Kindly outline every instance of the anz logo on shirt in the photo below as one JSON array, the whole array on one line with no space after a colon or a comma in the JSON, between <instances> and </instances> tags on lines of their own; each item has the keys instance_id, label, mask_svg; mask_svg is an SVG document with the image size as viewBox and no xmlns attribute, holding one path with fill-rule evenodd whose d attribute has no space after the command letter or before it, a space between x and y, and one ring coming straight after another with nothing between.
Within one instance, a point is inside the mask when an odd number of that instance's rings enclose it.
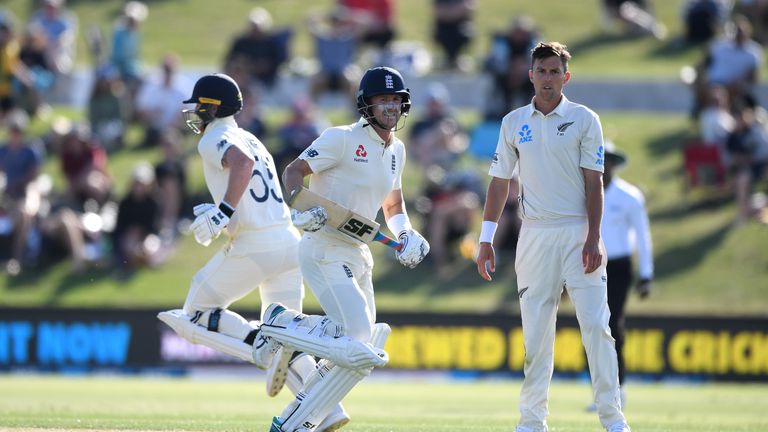
<instances>
[{"instance_id":1,"label":"anz logo on shirt","mask_svg":"<svg viewBox=\"0 0 768 432\"><path fill-rule=\"evenodd\" d=\"M601 144L601 146L599 146L596 155L597 156L596 163L597 165L602 166L604 165L604 148Z\"/></svg>"},{"instance_id":2,"label":"anz logo on shirt","mask_svg":"<svg viewBox=\"0 0 768 432\"><path fill-rule=\"evenodd\" d=\"M518 134L520 136L520 140L519 142L520 144L532 142L533 140L532 131L527 124L524 124Z\"/></svg>"}]
</instances>

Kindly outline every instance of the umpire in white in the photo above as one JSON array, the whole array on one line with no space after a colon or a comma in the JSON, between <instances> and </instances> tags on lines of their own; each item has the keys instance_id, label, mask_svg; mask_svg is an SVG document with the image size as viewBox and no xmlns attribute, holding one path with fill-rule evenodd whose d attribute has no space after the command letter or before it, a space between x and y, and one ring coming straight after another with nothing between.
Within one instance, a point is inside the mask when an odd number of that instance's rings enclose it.
<instances>
[{"instance_id":1,"label":"umpire in white","mask_svg":"<svg viewBox=\"0 0 768 432\"><path fill-rule=\"evenodd\" d=\"M605 163L603 177L605 192L603 221L601 231L608 258L606 267L607 277L608 305L611 314L609 324L612 335L616 341L616 346L622 406L626 404L626 394L624 386L625 376L625 365L623 351L625 336L625 306L634 277L632 256L636 251L638 264L637 292L641 299L645 298L650 294L654 271L651 235L644 197L639 189L616 175L616 171L627 163L626 155L609 140L604 140ZM590 409L597 408L593 405Z\"/></svg>"}]
</instances>

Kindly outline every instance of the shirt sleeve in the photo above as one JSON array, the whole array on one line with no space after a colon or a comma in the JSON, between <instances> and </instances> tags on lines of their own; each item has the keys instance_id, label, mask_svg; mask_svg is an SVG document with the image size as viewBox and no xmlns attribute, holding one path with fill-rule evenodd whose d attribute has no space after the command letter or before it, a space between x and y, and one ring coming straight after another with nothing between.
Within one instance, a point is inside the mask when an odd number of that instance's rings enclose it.
<instances>
[{"instance_id":1,"label":"shirt sleeve","mask_svg":"<svg viewBox=\"0 0 768 432\"><path fill-rule=\"evenodd\" d=\"M581 144L580 167L600 172L604 172L604 152L602 128L598 116L594 113L589 112L591 114L587 119L587 125L582 137Z\"/></svg>"},{"instance_id":2,"label":"shirt sleeve","mask_svg":"<svg viewBox=\"0 0 768 432\"><path fill-rule=\"evenodd\" d=\"M639 275L641 279L652 279L654 271L651 235L649 221L645 207L644 198L640 195L634 197L633 210L629 212L630 216L630 223L636 235Z\"/></svg>"},{"instance_id":3,"label":"shirt sleeve","mask_svg":"<svg viewBox=\"0 0 768 432\"><path fill-rule=\"evenodd\" d=\"M217 137L216 136L204 137L201 141L198 150L202 158L207 163L220 169L223 169L222 161L227 151L230 147L235 146L240 149L243 153L253 158L252 153L247 147L245 143L238 137L229 133L225 133L221 136Z\"/></svg>"},{"instance_id":4,"label":"shirt sleeve","mask_svg":"<svg viewBox=\"0 0 768 432\"><path fill-rule=\"evenodd\" d=\"M302 153L299 158L306 161L314 173L321 172L336 166L343 156L346 140L343 131L334 128L327 129L307 148Z\"/></svg>"},{"instance_id":5,"label":"shirt sleeve","mask_svg":"<svg viewBox=\"0 0 768 432\"><path fill-rule=\"evenodd\" d=\"M509 132L511 122L507 116L502 122L500 129L499 139L497 144L496 151L493 156L491 166L489 170L489 175L500 178L509 179L513 177L515 167L518 160L518 155L514 140L514 135Z\"/></svg>"}]
</instances>

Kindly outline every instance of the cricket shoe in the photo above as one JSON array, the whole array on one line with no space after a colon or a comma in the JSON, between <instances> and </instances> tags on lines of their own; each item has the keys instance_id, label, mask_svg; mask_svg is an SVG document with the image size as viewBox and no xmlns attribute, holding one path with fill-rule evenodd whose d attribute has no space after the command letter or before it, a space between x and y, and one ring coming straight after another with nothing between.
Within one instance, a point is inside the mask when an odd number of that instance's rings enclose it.
<instances>
[{"instance_id":1,"label":"cricket shoe","mask_svg":"<svg viewBox=\"0 0 768 432\"><path fill-rule=\"evenodd\" d=\"M280 346L269 367L266 372L266 389L268 396L273 397L277 396L280 392L285 384L289 370L289 366L295 352L294 350L283 346Z\"/></svg>"},{"instance_id":2,"label":"cricket shoe","mask_svg":"<svg viewBox=\"0 0 768 432\"><path fill-rule=\"evenodd\" d=\"M631 430L627 423L623 421L619 421L612 424L607 428L607 432L631 432Z\"/></svg>"},{"instance_id":3,"label":"cricket shoe","mask_svg":"<svg viewBox=\"0 0 768 432\"><path fill-rule=\"evenodd\" d=\"M292 431L285 431L281 428L283 423L279 416L274 416L269 431L270 432L314 432L310 429L304 428L299 428Z\"/></svg>"},{"instance_id":4,"label":"cricket shoe","mask_svg":"<svg viewBox=\"0 0 768 432\"><path fill-rule=\"evenodd\" d=\"M264 370L268 369L273 362L279 349L281 346L278 341L264 335L260 328L259 328L253 343L252 357L255 365L260 369ZM283 377L283 382L284 384L285 377Z\"/></svg>"},{"instance_id":5,"label":"cricket shoe","mask_svg":"<svg viewBox=\"0 0 768 432\"><path fill-rule=\"evenodd\" d=\"M320 423L316 429L316 432L333 432L337 431L350 422L350 418L341 404L338 404L330 414Z\"/></svg>"}]
</instances>

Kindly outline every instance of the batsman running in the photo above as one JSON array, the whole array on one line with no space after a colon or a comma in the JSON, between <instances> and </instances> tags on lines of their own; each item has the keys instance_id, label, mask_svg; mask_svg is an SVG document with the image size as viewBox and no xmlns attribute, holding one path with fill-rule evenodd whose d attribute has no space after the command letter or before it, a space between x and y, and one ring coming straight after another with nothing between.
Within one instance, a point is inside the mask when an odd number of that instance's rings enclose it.
<instances>
[{"instance_id":1,"label":"batsman running","mask_svg":"<svg viewBox=\"0 0 768 432\"><path fill-rule=\"evenodd\" d=\"M194 210L196 218L190 227L197 242L206 247L224 231L229 237L225 246L194 276L183 308L162 312L157 317L190 342L204 345L254 364L261 369L267 369L267 392L275 395L287 378L287 364L276 361L275 356L280 346L275 339L265 335L260 322L247 320L228 309L230 305L259 288L262 304L262 317L270 317L273 325L290 316L292 324L286 338L298 340L306 352L345 362L356 367L382 364L386 361L369 346L343 336L341 328L324 317L299 315L304 294L298 260L299 233L292 225L289 209L285 203L272 157L262 143L253 135L237 126L234 116L244 107L241 93L235 81L225 74L212 74L200 78L195 84L191 98L182 103L195 104L195 108L183 111L188 127L197 134L203 134L197 147L203 162L204 177L214 203L199 204ZM318 422L317 431L334 431L348 419L339 404L334 404ZM307 355L294 357L296 380L305 378L317 367L314 359Z\"/></svg>"},{"instance_id":2,"label":"batsman running","mask_svg":"<svg viewBox=\"0 0 768 432\"><path fill-rule=\"evenodd\" d=\"M305 177L309 176L309 190L373 221L382 208L389 229L403 246L396 254L398 262L411 269L423 260L429 251L429 244L412 226L405 209L401 178L406 158L405 145L393 133L402 127L410 108L410 94L399 71L386 67L375 67L367 71L361 80L357 94L357 107L361 117L357 123L327 129L295 160L286 167L283 178L286 191L295 191L303 186ZM380 350L384 345L390 328L384 323L375 324L376 316L372 278L373 261L368 245L325 224L324 210L319 206L302 212L294 210L293 223L304 231L299 248L300 267L305 281L313 292L330 321L341 326L346 335L386 357ZM316 426L375 365L360 367L339 364L335 359L321 361L316 372L303 382L298 396L272 423L271 432L307 432L316 430ZM265 325L265 333L281 339L272 325ZM283 311L277 319L289 323L287 317ZM289 379L295 375L289 371Z\"/></svg>"}]
</instances>

